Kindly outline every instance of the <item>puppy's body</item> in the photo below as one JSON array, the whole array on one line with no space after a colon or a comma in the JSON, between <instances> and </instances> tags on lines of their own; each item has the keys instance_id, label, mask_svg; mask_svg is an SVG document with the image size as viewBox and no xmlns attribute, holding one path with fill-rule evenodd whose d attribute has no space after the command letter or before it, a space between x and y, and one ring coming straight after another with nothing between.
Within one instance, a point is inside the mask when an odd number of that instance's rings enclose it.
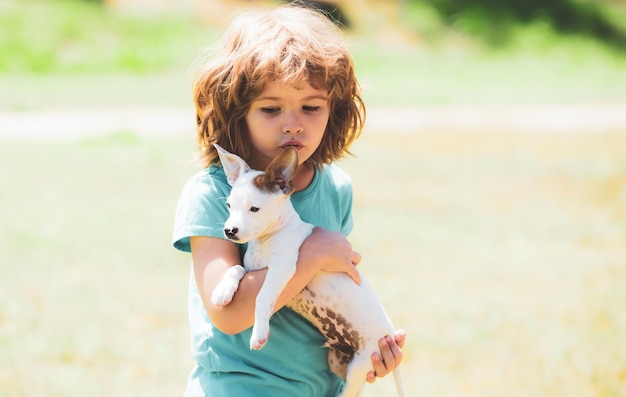
<instances>
[{"instance_id":1,"label":"puppy's body","mask_svg":"<svg viewBox=\"0 0 626 397\"><path fill-rule=\"evenodd\" d=\"M330 348L328 359L329 367L342 378L347 379L343 395L348 396L357 395L366 378L368 372L372 370L371 354L379 351L378 340L386 335L394 335L394 329L387 315L366 279L361 275L361 285L357 285L352 279L345 275L329 273L320 273L310 281L306 288L287 305L307 319L324 335ZM397 371L394 375L399 376Z\"/></svg>"},{"instance_id":2,"label":"puppy's body","mask_svg":"<svg viewBox=\"0 0 626 397\"><path fill-rule=\"evenodd\" d=\"M292 191L290 183L297 166L297 154L294 148L288 148L272 162L265 172L250 170L244 161L218 147L220 158L233 189L228 199L231 214L224 227L225 235L235 242L248 242L248 247L244 256L244 268L235 265L229 269L214 291L212 298L214 304L226 306L231 300L245 272L267 268L268 272L256 299L255 318L250 344L251 349L261 349L270 335L269 321L278 297L295 272L300 246L313 230L313 225L303 222L293 207L289 198ZM378 340L387 335L393 335L394 329L378 298L365 278L361 276L361 285L357 285L351 278L343 274L321 272L292 300L286 305L311 322L326 338L329 349L328 363L331 370L347 381L341 396L357 396L362 387L368 372L372 370L371 355L379 351ZM394 374L399 395L403 394L398 368Z\"/></svg>"}]
</instances>

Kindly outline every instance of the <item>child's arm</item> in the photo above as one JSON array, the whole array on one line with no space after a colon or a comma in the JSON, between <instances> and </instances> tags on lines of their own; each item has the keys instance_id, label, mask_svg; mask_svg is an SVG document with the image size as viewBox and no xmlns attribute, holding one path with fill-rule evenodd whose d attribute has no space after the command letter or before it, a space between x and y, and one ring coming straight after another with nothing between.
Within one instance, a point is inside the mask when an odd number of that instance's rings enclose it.
<instances>
[{"instance_id":1,"label":"child's arm","mask_svg":"<svg viewBox=\"0 0 626 397\"><path fill-rule=\"evenodd\" d=\"M191 250L196 281L203 304L214 325L221 331L228 334L236 334L254 325L254 313L256 297L264 281L267 269L247 273L241 281L232 301L226 306L219 307L212 304L210 299L215 287L229 267L241 263L237 246L230 241L211 237L191 237ZM319 271L344 272L360 284L360 278L355 266L360 260L360 255L352 250L352 246L342 233L316 228L303 244L300 249L296 272L279 297L274 310L277 311L299 293Z\"/></svg>"}]
</instances>

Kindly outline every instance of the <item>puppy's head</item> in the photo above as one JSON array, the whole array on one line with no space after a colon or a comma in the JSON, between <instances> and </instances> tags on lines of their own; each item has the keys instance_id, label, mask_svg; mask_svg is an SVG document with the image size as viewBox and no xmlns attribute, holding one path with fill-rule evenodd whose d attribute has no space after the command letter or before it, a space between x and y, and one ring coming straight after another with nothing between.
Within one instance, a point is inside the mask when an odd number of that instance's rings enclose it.
<instances>
[{"instance_id":1,"label":"puppy's head","mask_svg":"<svg viewBox=\"0 0 626 397\"><path fill-rule=\"evenodd\" d=\"M275 231L280 226L285 202L293 191L293 179L297 170L298 162L297 150L292 147L288 147L275 157L264 172L252 170L243 159L215 145L232 190L227 200L230 214L224 226L224 235L233 242L244 243Z\"/></svg>"}]
</instances>

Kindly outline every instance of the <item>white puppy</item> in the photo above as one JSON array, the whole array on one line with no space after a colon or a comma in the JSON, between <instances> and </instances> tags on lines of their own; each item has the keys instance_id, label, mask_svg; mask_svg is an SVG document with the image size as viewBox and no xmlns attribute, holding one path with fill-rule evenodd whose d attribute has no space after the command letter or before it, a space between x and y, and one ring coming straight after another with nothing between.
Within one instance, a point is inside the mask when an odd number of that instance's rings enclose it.
<instances>
[{"instance_id":1,"label":"white puppy","mask_svg":"<svg viewBox=\"0 0 626 397\"><path fill-rule=\"evenodd\" d=\"M268 268L266 277L256 299L254 324L250 341L250 349L261 349L268 340L270 332L269 321L278 297L295 272L300 244L312 233L313 225L303 222L293 207L289 198L293 190L292 180L298 165L297 151L289 146L271 162L265 172L251 170L244 160L215 145L232 190L227 200L231 213L224 226L225 237L237 243L249 243L241 266L233 266L226 273L213 292L212 303L216 305L226 305L231 301L241 279L246 272ZM385 311L373 290L365 278L361 276L361 285L357 285L351 278L344 274L322 272L313 278L304 290L286 305L313 323L325 337L330 348L328 357L329 367L347 382L341 395L345 397L358 395L366 379L367 373L373 370L371 355L379 351L378 340L387 335L393 335L394 329ZM399 367L394 372L398 394L404 396Z\"/></svg>"}]
</instances>

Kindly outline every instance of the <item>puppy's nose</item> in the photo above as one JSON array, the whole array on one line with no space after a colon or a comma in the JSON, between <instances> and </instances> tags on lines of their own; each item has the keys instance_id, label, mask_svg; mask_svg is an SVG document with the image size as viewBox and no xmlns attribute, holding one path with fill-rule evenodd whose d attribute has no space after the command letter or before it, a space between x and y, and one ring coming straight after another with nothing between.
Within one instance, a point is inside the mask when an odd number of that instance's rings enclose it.
<instances>
[{"instance_id":1,"label":"puppy's nose","mask_svg":"<svg viewBox=\"0 0 626 397\"><path fill-rule=\"evenodd\" d=\"M224 229L224 233L227 238L232 240L236 240L237 238L238 228L234 227L235 228L226 228Z\"/></svg>"}]
</instances>

